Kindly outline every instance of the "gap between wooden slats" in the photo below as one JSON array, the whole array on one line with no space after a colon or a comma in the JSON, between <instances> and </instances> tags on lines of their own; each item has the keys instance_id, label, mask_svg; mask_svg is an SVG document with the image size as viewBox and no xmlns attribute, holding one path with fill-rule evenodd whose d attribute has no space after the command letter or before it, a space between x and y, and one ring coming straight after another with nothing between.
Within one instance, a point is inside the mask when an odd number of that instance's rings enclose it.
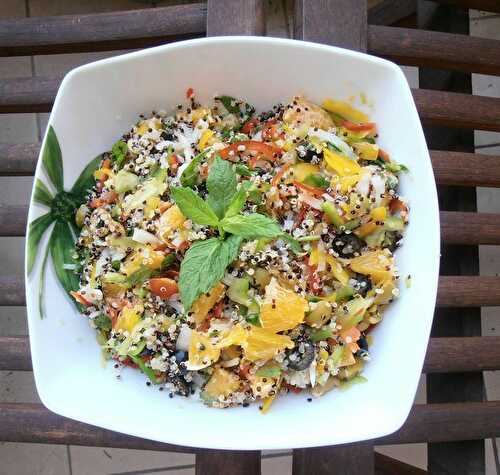
<instances>
[{"instance_id":1,"label":"gap between wooden slats","mask_svg":"<svg viewBox=\"0 0 500 475\"><path fill-rule=\"evenodd\" d=\"M500 2L497 0L431 0L444 5L450 5L459 7L464 8L468 8L486 11L492 12L496 12L500 13Z\"/></svg>"},{"instance_id":2,"label":"gap between wooden slats","mask_svg":"<svg viewBox=\"0 0 500 475\"><path fill-rule=\"evenodd\" d=\"M373 54L386 57L398 63L406 65L421 66L443 69L448 69L494 75L500 75L500 40L496 40L462 35L423 30L370 25L368 29L368 51Z\"/></svg>"},{"instance_id":3,"label":"gap between wooden slats","mask_svg":"<svg viewBox=\"0 0 500 475\"><path fill-rule=\"evenodd\" d=\"M500 245L500 214L480 213L456 212L441 211L440 215L441 225L441 237L442 241L449 244L484 245ZM0 205L0 236L24 236L26 231L26 223L28 206Z\"/></svg>"},{"instance_id":4,"label":"gap between wooden slats","mask_svg":"<svg viewBox=\"0 0 500 475\"><path fill-rule=\"evenodd\" d=\"M500 156L431 150L430 155L437 184L463 186L477 186L500 187ZM0 176L28 176L34 173L41 144L0 144Z\"/></svg>"},{"instance_id":5,"label":"gap between wooden slats","mask_svg":"<svg viewBox=\"0 0 500 475\"><path fill-rule=\"evenodd\" d=\"M500 369L500 336L486 336L482 337L452 337L430 338L423 369L423 373L443 373L484 371ZM0 336L0 351L2 355L0 362L0 370L25 371L31 371L32 369L28 336Z\"/></svg>"},{"instance_id":6,"label":"gap between wooden slats","mask_svg":"<svg viewBox=\"0 0 500 475\"><path fill-rule=\"evenodd\" d=\"M193 453L200 449L176 446L133 437L92 426L56 415L40 404L12 403L0 403L0 440L7 442L21 442L108 447ZM384 445L461 440L475 440L498 436L500 432L498 421L500 417L500 401L484 402L414 405L404 426L393 434L371 441L376 445Z\"/></svg>"},{"instance_id":7,"label":"gap between wooden slats","mask_svg":"<svg viewBox=\"0 0 500 475\"><path fill-rule=\"evenodd\" d=\"M119 49L127 49L151 46L167 42L196 37L203 36L206 28L206 5L199 3L195 4L171 6L149 9L93 14L55 16L0 20L0 56L19 56L35 54L76 53Z\"/></svg>"}]
</instances>

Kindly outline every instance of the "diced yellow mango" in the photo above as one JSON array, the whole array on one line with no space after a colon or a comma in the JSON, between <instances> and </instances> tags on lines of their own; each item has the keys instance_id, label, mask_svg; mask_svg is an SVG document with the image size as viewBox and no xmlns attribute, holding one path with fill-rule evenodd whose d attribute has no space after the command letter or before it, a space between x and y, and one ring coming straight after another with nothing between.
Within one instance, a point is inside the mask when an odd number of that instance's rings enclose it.
<instances>
[{"instance_id":1,"label":"diced yellow mango","mask_svg":"<svg viewBox=\"0 0 500 475\"><path fill-rule=\"evenodd\" d=\"M347 285L349 279L349 275L345 269L344 270L342 266L334 257L329 254L328 253L326 258L328 263L330 267L331 272L335 279L337 279L343 285Z\"/></svg>"},{"instance_id":2,"label":"diced yellow mango","mask_svg":"<svg viewBox=\"0 0 500 475\"><path fill-rule=\"evenodd\" d=\"M393 270L393 259L391 256L389 251L385 250L374 251L368 252L358 257L351 259L350 264L351 269L355 272L370 276L376 284L392 278Z\"/></svg>"},{"instance_id":3,"label":"diced yellow mango","mask_svg":"<svg viewBox=\"0 0 500 475\"><path fill-rule=\"evenodd\" d=\"M359 175L362 169L357 162L339 154L335 153L330 150L325 148L323 151L323 155L326 163L330 169L333 169L339 176Z\"/></svg>"},{"instance_id":4,"label":"diced yellow mango","mask_svg":"<svg viewBox=\"0 0 500 475\"><path fill-rule=\"evenodd\" d=\"M193 124L195 124L198 120L203 118L209 115L210 111L209 109L200 107L196 109L191 112L191 119Z\"/></svg>"},{"instance_id":5,"label":"diced yellow mango","mask_svg":"<svg viewBox=\"0 0 500 475\"><path fill-rule=\"evenodd\" d=\"M379 152L379 148L376 144L372 144L367 142L356 142L352 144L352 145L355 150L361 159L366 160L377 160Z\"/></svg>"},{"instance_id":6,"label":"diced yellow mango","mask_svg":"<svg viewBox=\"0 0 500 475\"><path fill-rule=\"evenodd\" d=\"M298 163L293 166L293 177L295 181L303 182L308 175L314 174L319 172L319 167L316 165L308 163Z\"/></svg>"},{"instance_id":7,"label":"diced yellow mango","mask_svg":"<svg viewBox=\"0 0 500 475\"><path fill-rule=\"evenodd\" d=\"M347 102L330 99L326 99L322 104L322 107L328 111L339 115L348 120L359 123L364 123L369 121L369 117L361 111L355 108Z\"/></svg>"},{"instance_id":8,"label":"diced yellow mango","mask_svg":"<svg viewBox=\"0 0 500 475\"><path fill-rule=\"evenodd\" d=\"M132 332L134 328L140 320L140 315L142 312L142 306L135 306L133 307L124 307L120 313L115 324L114 329L117 330Z\"/></svg>"},{"instance_id":9,"label":"diced yellow mango","mask_svg":"<svg viewBox=\"0 0 500 475\"><path fill-rule=\"evenodd\" d=\"M161 215L159 223L159 228L161 237L165 240L169 239L174 231L179 230L184 226L185 218L180 209L177 205L174 205L169 208Z\"/></svg>"},{"instance_id":10,"label":"diced yellow mango","mask_svg":"<svg viewBox=\"0 0 500 475\"><path fill-rule=\"evenodd\" d=\"M356 174L354 175L341 176L337 175L333 176L331 180L331 186L334 190L338 186L340 186L340 193L347 193L351 189L360 181L361 175Z\"/></svg>"},{"instance_id":11,"label":"diced yellow mango","mask_svg":"<svg viewBox=\"0 0 500 475\"><path fill-rule=\"evenodd\" d=\"M286 348L291 349L294 347L294 343L292 339L285 335L276 334L263 328L253 326L248 332L246 343L244 349L244 357L250 361L265 360L270 360L280 351Z\"/></svg>"},{"instance_id":12,"label":"diced yellow mango","mask_svg":"<svg viewBox=\"0 0 500 475\"><path fill-rule=\"evenodd\" d=\"M209 140L211 139L215 132L210 129L206 129L203 133L198 143L198 149L202 151L209 145Z\"/></svg>"},{"instance_id":13,"label":"diced yellow mango","mask_svg":"<svg viewBox=\"0 0 500 475\"><path fill-rule=\"evenodd\" d=\"M192 330L189 348L189 354L187 368L190 370L197 370L205 368L209 366L218 360L220 356L220 349L213 345L208 335Z\"/></svg>"},{"instance_id":14,"label":"diced yellow mango","mask_svg":"<svg viewBox=\"0 0 500 475\"><path fill-rule=\"evenodd\" d=\"M387 216L387 208L383 206L379 207L377 207L372 209L370 213L373 220L377 221L381 221L381 222L385 220Z\"/></svg>"}]
</instances>

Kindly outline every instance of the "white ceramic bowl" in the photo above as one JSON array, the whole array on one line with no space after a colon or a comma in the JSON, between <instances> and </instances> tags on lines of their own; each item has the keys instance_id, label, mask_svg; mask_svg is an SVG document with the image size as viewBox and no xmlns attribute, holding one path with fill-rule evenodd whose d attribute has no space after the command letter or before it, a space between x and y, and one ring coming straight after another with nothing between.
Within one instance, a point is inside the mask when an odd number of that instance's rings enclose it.
<instances>
[{"instance_id":1,"label":"white ceramic bowl","mask_svg":"<svg viewBox=\"0 0 500 475\"><path fill-rule=\"evenodd\" d=\"M411 205L411 220L401 249L396 252L401 276L401 297L390 306L382 322L374 331L375 342L364 374L369 381L344 391L333 391L311 403L306 402L306 395L289 395L279 398L267 415L260 415L256 406L219 410L208 408L199 401L178 397L170 399L167 394L144 385L145 377L137 371L126 369L120 381L115 378L112 364L103 367L95 334L64 293L49 263L45 288L47 318L40 320L37 308L37 295L39 287L40 255L26 286L30 339L36 385L43 403L55 413L104 428L159 441L198 447L229 449L279 449L347 443L383 436L397 430L404 422L412 405L424 359L434 310L439 266L439 216L433 172L421 126L407 81L399 67L390 62L364 54L327 46L290 40L247 37L221 37L175 43L100 61L77 68L66 76L59 90L49 121L57 132L63 156L65 185L69 188L89 160L106 150L137 120L138 114L160 109L169 110L184 100L186 88L193 87L199 100L208 102L217 93L244 98L262 111L299 93L317 102L329 97L344 99L364 93L371 105L363 107L378 124L381 145L398 162L406 164L412 171L401 179L401 191ZM31 201L29 222L40 215L44 209ZM412 287L407 289L402 281L410 273L412 277ZM36 177L46 179L39 160ZM46 235L42 240L40 250L46 246Z\"/></svg>"}]
</instances>

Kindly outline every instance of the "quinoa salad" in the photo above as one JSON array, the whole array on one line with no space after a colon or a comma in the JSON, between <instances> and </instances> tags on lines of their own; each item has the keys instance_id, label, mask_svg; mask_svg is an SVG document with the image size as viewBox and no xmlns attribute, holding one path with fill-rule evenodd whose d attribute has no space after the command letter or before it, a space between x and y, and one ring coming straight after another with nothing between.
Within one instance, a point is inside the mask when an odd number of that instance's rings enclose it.
<instances>
[{"instance_id":1,"label":"quinoa salad","mask_svg":"<svg viewBox=\"0 0 500 475\"><path fill-rule=\"evenodd\" d=\"M385 309L398 294L399 275L394 256L408 221L408 205L398 193L399 174L408 170L377 145L377 125L349 102L327 99L319 105L297 95L287 104L277 104L268 111L257 113L252 105L229 96L216 96L210 105L200 105L190 87L185 102L169 113L162 111L140 116L140 120L105 153L95 174L95 184L87 193L86 202L75 211L79 231L74 255L81 287L70 293L97 335L105 359L110 360L118 371L127 365L143 372L146 384L173 395L197 397L208 406L222 408L257 403L264 413L277 397L289 392L302 393L308 402L330 391L366 381L361 372L370 359L371 329L382 320Z\"/></svg>"}]
</instances>

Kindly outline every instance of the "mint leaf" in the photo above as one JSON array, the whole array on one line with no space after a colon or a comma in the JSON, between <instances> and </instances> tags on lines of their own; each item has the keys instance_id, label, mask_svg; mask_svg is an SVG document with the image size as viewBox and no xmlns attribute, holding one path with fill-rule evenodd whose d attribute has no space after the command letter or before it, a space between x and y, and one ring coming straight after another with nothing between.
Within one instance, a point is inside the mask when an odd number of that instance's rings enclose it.
<instances>
[{"instance_id":1,"label":"mint leaf","mask_svg":"<svg viewBox=\"0 0 500 475\"><path fill-rule=\"evenodd\" d=\"M186 312L190 309L195 300L201 295L211 290L213 286L223 278L225 271L229 264L234 261L238 253L242 239L237 236L231 236L226 240L222 240L218 238L213 238L203 241L197 241L189 248L185 255L180 267L179 286L182 303Z\"/></svg>"},{"instance_id":2,"label":"mint leaf","mask_svg":"<svg viewBox=\"0 0 500 475\"><path fill-rule=\"evenodd\" d=\"M236 174L232 168L231 164L217 156L211 167L207 180L207 189L209 194L207 200L208 204L212 207L219 219L223 217L237 190L237 179Z\"/></svg>"},{"instance_id":3,"label":"mint leaf","mask_svg":"<svg viewBox=\"0 0 500 475\"><path fill-rule=\"evenodd\" d=\"M250 181L245 181L241 183L240 187L234 196L232 200L227 209L224 217L227 218L234 216L240 213L247 199L248 191L252 185Z\"/></svg>"},{"instance_id":4,"label":"mint leaf","mask_svg":"<svg viewBox=\"0 0 500 475\"><path fill-rule=\"evenodd\" d=\"M204 158L207 154L209 150L207 149L194 157L189 164L184 170L180 178L180 182L182 186L187 187L193 187L196 183L198 175L198 167Z\"/></svg>"},{"instance_id":5,"label":"mint leaf","mask_svg":"<svg viewBox=\"0 0 500 475\"><path fill-rule=\"evenodd\" d=\"M291 235L285 232L283 232L283 233L280 237L287 242L290 248L295 254L299 255L303 255L304 251L299 241L291 236Z\"/></svg>"},{"instance_id":6,"label":"mint leaf","mask_svg":"<svg viewBox=\"0 0 500 475\"><path fill-rule=\"evenodd\" d=\"M171 189L172 196L179 207L183 215L190 219L194 222L201 225L217 226L219 219L210 206L191 189L189 188L178 187Z\"/></svg>"},{"instance_id":7,"label":"mint leaf","mask_svg":"<svg viewBox=\"0 0 500 475\"><path fill-rule=\"evenodd\" d=\"M272 219L260 214L254 213L256 214L244 215L238 215L225 218L220 222L220 226L227 232L241 237L246 239L267 238L273 238L281 236L283 233L278 223Z\"/></svg>"}]
</instances>

